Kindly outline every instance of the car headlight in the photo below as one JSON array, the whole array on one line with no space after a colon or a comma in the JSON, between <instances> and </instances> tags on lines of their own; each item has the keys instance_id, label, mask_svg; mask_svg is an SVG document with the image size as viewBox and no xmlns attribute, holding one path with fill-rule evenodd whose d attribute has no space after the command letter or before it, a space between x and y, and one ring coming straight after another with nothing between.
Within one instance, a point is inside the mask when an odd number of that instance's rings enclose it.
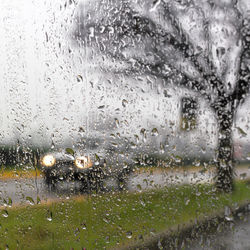
<instances>
[{"instance_id":1,"label":"car headlight","mask_svg":"<svg viewBox=\"0 0 250 250\"><path fill-rule=\"evenodd\" d=\"M93 164L89 157L88 157L80 156L82 157L77 157L75 160L75 164L78 168L83 169L92 167Z\"/></svg>"},{"instance_id":2,"label":"car headlight","mask_svg":"<svg viewBox=\"0 0 250 250\"><path fill-rule=\"evenodd\" d=\"M56 160L54 156L52 155L45 155L42 159L42 165L46 166L47 167L51 167L55 164Z\"/></svg>"}]
</instances>

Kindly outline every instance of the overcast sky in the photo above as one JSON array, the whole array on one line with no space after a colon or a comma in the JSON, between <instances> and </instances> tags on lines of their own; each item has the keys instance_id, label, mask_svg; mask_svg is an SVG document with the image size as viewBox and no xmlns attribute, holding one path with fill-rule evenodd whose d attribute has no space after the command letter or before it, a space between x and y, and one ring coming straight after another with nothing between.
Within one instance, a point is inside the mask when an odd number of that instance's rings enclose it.
<instances>
[{"instance_id":1,"label":"overcast sky","mask_svg":"<svg viewBox=\"0 0 250 250\"><path fill-rule=\"evenodd\" d=\"M0 144L15 142L17 138L27 145L31 143L35 145L49 145L54 141L57 145L74 144L80 137L79 127L83 127L87 136L104 136L109 137L110 134L119 132L123 136L133 138L135 134L140 134L141 127L150 132L154 128L159 129L160 137L151 139L157 143L161 142L161 135L187 142L196 144L201 143L214 147L216 138L216 124L213 115L204 102L200 103L199 126L196 132L184 133L179 131L179 107L181 95L191 95L187 91L162 84L161 80L156 80L150 76L134 78L122 75L115 75L103 73L99 67L99 63L110 63L108 62L101 62L99 57L94 61L86 57L86 49L75 46L71 38L74 27L74 20L77 10L75 5L65 7L61 0L32 1L26 0L1 0L0 5L1 14L0 25L1 36L0 41L0 84L1 88L0 101ZM240 109L237 116L236 125L249 132L248 126L250 114L248 101ZM234 135L236 141L249 143L249 136L242 137L235 128ZM163 96L164 90L168 92L168 97Z\"/></svg>"}]
</instances>

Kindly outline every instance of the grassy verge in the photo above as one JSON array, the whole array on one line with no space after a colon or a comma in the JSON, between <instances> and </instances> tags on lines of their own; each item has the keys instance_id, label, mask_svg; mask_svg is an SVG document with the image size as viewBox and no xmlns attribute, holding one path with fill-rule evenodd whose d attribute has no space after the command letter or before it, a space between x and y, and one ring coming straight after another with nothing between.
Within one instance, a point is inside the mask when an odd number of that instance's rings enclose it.
<instances>
[{"instance_id":1,"label":"grassy verge","mask_svg":"<svg viewBox=\"0 0 250 250\"><path fill-rule=\"evenodd\" d=\"M0 169L0 180L2 179L6 180L10 179L25 178L32 178L42 176L42 174L40 170L36 169L30 169L26 170L22 169L2 169L4 168Z\"/></svg>"},{"instance_id":2,"label":"grassy verge","mask_svg":"<svg viewBox=\"0 0 250 250\"><path fill-rule=\"evenodd\" d=\"M175 187L171 187L159 190L152 190L141 193L123 193L95 195L86 198L80 197L76 199L44 205L37 205L18 208L19 207L9 208L1 211L0 222L0 248L5 249L7 244L10 249L80 249L84 248L91 249L112 248L119 248L135 241L140 241L168 229L174 228L178 225L182 225L196 219L201 219L223 210L225 206L235 207L250 200L250 185L245 182L237 182L235 191L231 194L226 194L216 193L212 186L208 185L188 185Z\"/></svg>"}]
</instances>

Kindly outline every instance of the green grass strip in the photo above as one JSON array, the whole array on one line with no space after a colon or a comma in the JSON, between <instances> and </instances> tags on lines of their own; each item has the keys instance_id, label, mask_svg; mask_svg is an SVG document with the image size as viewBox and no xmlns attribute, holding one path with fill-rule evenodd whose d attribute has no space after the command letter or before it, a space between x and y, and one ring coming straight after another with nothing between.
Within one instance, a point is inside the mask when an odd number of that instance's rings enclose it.
<instances>
[{"instance_id":1,"label":"green grass strip","mask_svg":"<svg viewBox=\"0 0 250 250\"><path fill-rule=\"evenodd\" d=\"M235 191L231 194L227 194L217 193L211 185L194 185L174 186L162 189L152 190L140 193L117 193L113 194L109 193L55 203L21 207L6 208L6 210L1 210L0 221L0 249L5 249L7 245L11 249L80 249L84 248L88 249L117 248L140 241L156 234L185 223L206 217L215 214L226 206L235 207L250 200L250 187L248 183L244 182L236 182Z\"/></svg>"}]
</instances>

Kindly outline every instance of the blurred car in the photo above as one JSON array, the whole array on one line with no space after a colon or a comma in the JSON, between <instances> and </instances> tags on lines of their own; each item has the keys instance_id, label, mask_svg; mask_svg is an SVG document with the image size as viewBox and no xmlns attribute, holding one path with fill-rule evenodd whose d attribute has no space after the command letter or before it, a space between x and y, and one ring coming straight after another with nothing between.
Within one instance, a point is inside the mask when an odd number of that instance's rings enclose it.
<instances>
[{"instance_id":1,"label":"blurred car","mask_svg":"<svg viewBox=\"0 0 250 250\"><path fill-rule=\"evenodd\" d=\"M56 151L52 152L49 152L41 156L39 163L41 169L44 174L45 182L50 186L55 186L58 181L80 181L82 189L87 189L104 190L104 179L111 176L116 178L115 179L119 188L122 189L124 184L125 177L131 172L132 168L132 164L129 164L123 160L118 160L115 156L107 158L101 157L95 153L92 152L83 154L79 152L75 152L71 149L61 150Z\"/></svg>"}]
</instances>

